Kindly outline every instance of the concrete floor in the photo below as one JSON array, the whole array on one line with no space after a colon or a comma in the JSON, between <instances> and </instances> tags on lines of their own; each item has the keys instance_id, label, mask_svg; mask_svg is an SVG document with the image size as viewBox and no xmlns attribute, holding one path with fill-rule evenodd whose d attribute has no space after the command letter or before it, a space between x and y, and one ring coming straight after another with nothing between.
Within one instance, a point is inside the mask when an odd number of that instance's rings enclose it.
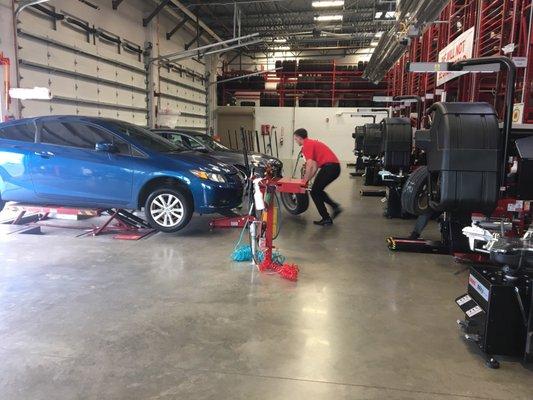
<instances>
[{"instance_id":1,"label":"concrete floor","mask_svg":"<svg viewBox=\"0 0 533 400\"><path fill-rule=\"evenodd\" d=\"M285 217L278 245L283 254L302 267L298 283L287 282L276 275L259 274L248 265L228 261L238 231L208 231L208 217L196 218L187 230L177 235L159 234L138 242L125 242L104 238L75 238L71 231L45 230L45 236L18 235L0 236L0 400L70 399L293 399L533 399L532 372L517 362L505 361L499 371L486 369L479 354L461 339L455 320L462 316L453 299L465 291L467 273L448 256L393 254L387 250L384 238L390 234L407 234L414 222L382 219L381 204L377 198L359 198L359 182L349 178L345 169L341 179L329 189L344 205L346 211L332 228L314 227L310 221L317 216L314 208L303 217Z\"/></svg>"}]
</instances>

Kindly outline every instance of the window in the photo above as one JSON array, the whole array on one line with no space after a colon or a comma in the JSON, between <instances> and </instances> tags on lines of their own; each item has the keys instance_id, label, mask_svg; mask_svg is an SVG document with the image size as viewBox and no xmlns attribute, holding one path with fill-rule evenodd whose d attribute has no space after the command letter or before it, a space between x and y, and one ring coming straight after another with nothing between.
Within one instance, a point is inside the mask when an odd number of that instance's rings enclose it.
<instances>
[{"instance_id":1,"label":"window","mask_svg":"<svg viewBox=\"0 0 533 400\"><path fill-rule=\"evenodd\" d=\"M2 128L0 128L0 139L4 139L11 140L27 142L35 142L35 125L32 123L22 123Z\"/></svg>"},{"instance_id":2,"label":"window","mask_svg":"<svg viewBox=\"0 0 533 400\"><path fill-rule=\"evenodd\" d=\"M130 147L128 143L118 138L104 130L94 126L86 124L82 124L74 122L51 122L44 122L41 131L41 142L56 145L73 147L94 150L97 143L105 142L114 144L118 149L118 154L131 155Z\"/></svg>"},{"instance_id":3,"label":"window","mask_svg":"<svg viewBox=\"0 0 533 400\"><path fill-rule=\"evenodd\" d=\"M186 137L184 137L189 148L190 148L194 150L204 149L206 146L194 138Z\"/></svg>"},{"instance_id":4,"label":"window","mask_svg":"<svg viewBox=\"0 0 533 400\"><path fill-rule=\"evenodd\" d=\"M129 137L136 144L150 150L163 153L166 152L179 152L183 150L182 148L174 144L169 140L163 138L145 129L129 123L115 121L111 122L107 122L112 125L113 129Z\"/></svg>"}]
</instances>

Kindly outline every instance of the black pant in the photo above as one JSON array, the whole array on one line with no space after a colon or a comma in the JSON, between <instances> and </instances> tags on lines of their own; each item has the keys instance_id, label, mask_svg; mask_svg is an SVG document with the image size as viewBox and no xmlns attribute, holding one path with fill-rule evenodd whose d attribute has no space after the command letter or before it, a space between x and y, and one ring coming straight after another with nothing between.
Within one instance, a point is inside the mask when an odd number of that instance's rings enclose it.
<instances>
[{"instance_id":1,"label":"black pant","mask_svg":"<svg viewBox=\"0 0 533 400\"><path fill-rule=\"evenodd\" d=\"M335 208L339 206L336 202L332 200L324 190L329 184L339 177L340 173L340 164L333 163L331 164L326 164L321 167L315 178L311 191L311 196L315 204L318 211L322 218L329 218L330 216L326 208L325 203Z\"/></svg>"}]
</instances>

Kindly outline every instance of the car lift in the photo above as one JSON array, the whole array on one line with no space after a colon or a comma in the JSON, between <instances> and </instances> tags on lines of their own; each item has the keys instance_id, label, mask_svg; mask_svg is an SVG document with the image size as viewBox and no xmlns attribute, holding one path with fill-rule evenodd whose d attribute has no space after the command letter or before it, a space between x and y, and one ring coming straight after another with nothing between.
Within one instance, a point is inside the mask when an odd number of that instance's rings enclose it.
<instances>
[{"instance_id":1,"label":"car lift","mask_svg":"<svg viewBox=\"0 0 533 400\"><path fill-rule=\"evenodd\" d=\"M100 209L81 208L54 206L42 206L19 203L15 203L11 207L18 212L17 216L10 222L13 225L20 225L28 222L32 222L39 226L44 226L68 229L85 229L87 231L77 236L98 236L111 233L115 234L112 238L123 240L138 240L147 236L155 232L145 221L128 211L121 209L110 209L106 210ZM41 222L49 219L50 214L90 217L100 217L105 211L110 217L99 227L91 227L81 228L78 226L68 226Z\"/></svg>"}]
</instances>

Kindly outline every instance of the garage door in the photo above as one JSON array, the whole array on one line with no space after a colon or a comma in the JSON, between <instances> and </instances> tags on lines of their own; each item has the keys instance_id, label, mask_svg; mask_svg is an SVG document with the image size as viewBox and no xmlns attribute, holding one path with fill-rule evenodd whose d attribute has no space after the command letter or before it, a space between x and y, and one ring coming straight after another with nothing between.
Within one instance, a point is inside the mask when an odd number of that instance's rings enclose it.
<instances>
[{"instance_id":1,"label":"garage door","mask_svg":"<svg viewBox=\"0 0 533 400\"><path fill-rule=\"evenodd\" d=\"M97 25L99 13L116 16L116 23L121 24L121 16L109 6L101 6L99 10L85 9L83 3L66 2L63 9L59 0L52 6L40 6L36 9L31 7L21 15L18 27L19 63L20 87L49 87L54 97L51 101L26 100L22 102L22 117L56 114L73 114L116 118L146 126L148 113L146 83L146 72L143 57L143 40L131 41ZM206 123L206 100L204 66L200 64L197 71L177 64L170 64L158 69L160 78L157 101L158 109L157 123L161 125L205 129ZM134 30L145 30L141 23L143 11L139 10L139 25L130 27Z\"/></svg>"}]
</instances>

